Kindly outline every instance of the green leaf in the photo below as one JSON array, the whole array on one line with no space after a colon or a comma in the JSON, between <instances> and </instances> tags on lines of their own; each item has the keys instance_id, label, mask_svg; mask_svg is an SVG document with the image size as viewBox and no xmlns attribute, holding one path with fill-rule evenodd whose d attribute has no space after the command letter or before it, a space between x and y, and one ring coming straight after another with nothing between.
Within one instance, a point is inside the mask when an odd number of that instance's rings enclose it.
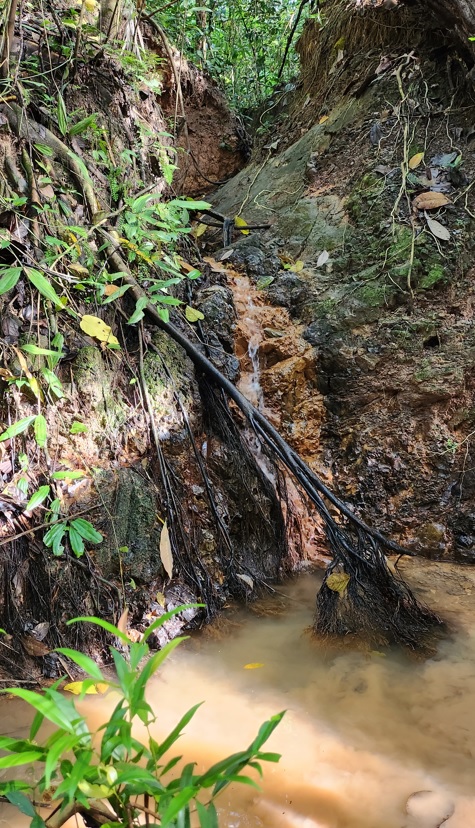
<instances>
[{"instance_id":1,"label":"green leaf","mask_svg":"<svg viewBox=\"0 0 475 828\"><path fill-rule=\"evenodd\" d=\"M0 273L2 273L0 280L0 295L5 293L12 289L16 285L21 274L22 268L20 267L12 267L3 269L5 268L0 269Z\"/></svg>"},{"instance_id":2,"label":"green leaf","mask_svg":"<svg viewBox=\"0 0 475 828\"><path fill-rule=\"evenodd\" d=\"M34 424L34 429L35 439L38 447L43 448L46 446L47 438L47 425L45 417L41 414L39 414L35 417Z\"/></svg>"},{"instance_id":3,"label":"green leaf","mask_svg":"<svg viewBox=\"0 0 475 828\"><path fill-rule=\"evenodd\" d=\"M154 299L154 301L160 302L167 305L174 306L179 306L184 303L180 300L171 296L161 295L157 295Z\"/></svg>"},{"instance_id":4,"label":"green leaf","mask_svg":"<svg viewBox=\"0 0 475 828\"><path fill-rule=\"evenodd\" d=\"M136 303L135 311L129 319L127 324L131 325L136 323L141 320L144 316L144 310L148 304L148 297L140 297Z\"/></svg>"},{"instance_id":5,"label":"green leaf","mask_svg":"<svg viewBox=\"0 0 475 828\"><path fill-rule=\"evenodd\" d=\"M50 479L57 480L61 480L68 479L73 480L81 478L86 476L85 472L78 470L67 470L63 471L53 472Z\"/></svg>"},{"instance_id":6,"label":"green leaf","mask_svg":"<svg viewBox=\"0 0 475 828\"><path fill-rule=\"evenodd\" d=\"M70 526L73 527L76 532L86 540L93 543L100 543L104 540L102 534L96 531L90 522L81 518L76 518L71 521Z\"/></svg>"},{"instance_id":7,"label":"green leaf","mask_svg":"<svg viewBox=\"0 0 475 828\"><path fill-rule=\"evenodd\" d=\"M126 634L121 632L118 628L103 619L93 616L87 617L83 616L72 619L66 622L69 625L79 622L85 622L94 624L106 630L119 639L128 646L130 646L130 641Z\"/></svg>"},{"instance_id":8,"label":"green leaf","mask_svg":"<svg viewBox=\"0 0 475 828\"><path fill-rule=\"evenodd\" d=\"M28 267L24 267L25 273L30 281L43 297L52 302L59 308L63 308L63 304L60 298L51 284L40 271Z\"/></svg>"},{"instance_id":9,"label":"green leaf","mask_svg":"<svg viewBox=\"0 0 475 828\"><path fill-rule=\"evenodd\" d=\"M43 538L43 542L47 547L51 547L54 555L58 556L62 554L64 550L64 547L61 542L66 532L66 524L62 521L54 524L45 534Z\"/></svg>"},{"instance_id":10,"label":"green leaf","mask_svg":"<svg viewBox=\"0 0 475 828\"><path fill-rule=\"evenodd\" d=\"M170 822L175 819L179 813L194 797L197 793L197 788L194 786L187 786L173 797L165 812L162 817L161 822L162 826L168 826Z\"/></svg>"},{"instance_id":11,"label":"green leaf","mask_svg":"<svg viewBox=\"0 0 475 828\"><path fill-rule=\"evenodd\" d=\"M31 424L36 420L36 415L32 415L22 419L16 422L6 429L7 430L0 435L0 442L5 440L14 438L28 429Z\"/></svg>"},{"instance_id":12,"label":"green leaf","mask_svg":"<svg viewBox=\"0 0 475 828\"><path fill-rule=\"evenodd\" d=\"M22 792L18 791L12 791L6 794L7 799L19 810L24 814L28 816L33 817L37 814L32 803Z\"/></svg>"},{"instance_id":13,"label":"green leaf","mask_svg":"<svg viewBox=\"0 0 475 828\"><path fill-rule=\"evenodd\" d=\"M87 426L82 423L78 421L73 421L73 422L70 428L70 434L74 435L77 434L82 433L86 433L88 430Z\"/></svg>"},{"instance_id":14,"label":"green leaf","mask_svg":"<svg viewBox=\"0 0 475 828\"><path fill-rule=\"evenodd\" d=\"M56 351L39 347L33 344L28 344L21 346L21 350L27 353L34 355L48 355L53 356L58 358L58 360L64 355L60 352Z\"/></svg>"},{"instance_id":15,"label":"green leaf","mask_svg":"<svg viewBox=\"0 0 475 828\"><path fill-rule=\"evenodd\" d=\"M88 675L92 678L103 683L105 681L104 677L99 667L94 660L84 654L73 649L65 648L57 648L53 651L64 655L76 664Z\"/></svg>"},{"instance_id":16,"label":"green leaf","mask_svg":"<svg viewBox=\"0 0 475 828\"><path fill-rule=\"evenodd\" d=\"M26 507L26 511L31 511L36 508L48 497L50 490L50 485L45 485L40 487L39 487L37 491L32 495L28 502Z\"/></svg>"},{"instance_id":17,"label":"green leaf","mask_svg":"<svg viewBox=\"0 0 475 828\"><path fill-rule=\"evenodd\" d=\"M61 93L58 93L57 104L57 112L58 126L61 133L64 137L67 133L68 129L68 118L65 103Z\"/></svg>"},{"instance_id":18,"label":"green leaf","mask_svg":"<svg viewBox=\"0 0 475 828\"><path fill-rule=\"evenodd\" d=\"M34 145L35 149L42 155L46 156L47 157L52 157L54 153L52 149L47 145L46 145L38 143Z\"/></svg>"},{"instance_id":19,"label":"green leaf","mask_svg":"<svg viewBox=\"0 0 475 828\"><path fill-rule=\"evenodd\" d=\"M10 754L0 758L0 769L10 768L19 766L41 760L44 754L42 750L39 749L19 754ZM12 688L8 691L14 694L20 688ZM24 691L28 693L32 691Z\"/></svg>"},{"instance_id":20,"label":"green leaf","mask_svg":"<svg viewBox=\"0 0 475 828\"><path fill-rule=\"evenodd\" d=\"M94 127L98 124L96 120L97 116L95 113L81 120L69 128L69 135L74 136L86 131L90 127Z\"/></svg>"},{"instance_id":21,"label":"green leaf","mask_svg":"<svg viewBox=\"0 0 475 828\"><path fill-rule=\"evenodd\" d=\"M84 541L82 537L72 524L69 525L69 539L71 548L75 555L79 558L84 554L85 548Z\"/></svg>"}]
</instances>

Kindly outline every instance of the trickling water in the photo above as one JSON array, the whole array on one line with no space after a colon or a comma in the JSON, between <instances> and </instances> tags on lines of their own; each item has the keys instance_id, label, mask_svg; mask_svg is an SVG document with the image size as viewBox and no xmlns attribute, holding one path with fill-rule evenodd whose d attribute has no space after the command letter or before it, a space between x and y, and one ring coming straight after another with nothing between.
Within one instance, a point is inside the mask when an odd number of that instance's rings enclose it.
<instances>
[{"instance_id":1,"label":"trickling water","mask_svg":"<svg viewBox=\"0 0 475 828\"><path fill-rule=\"evenodd\" d=\"M179 717L197 701L205 700L176 749L187 760L197 760L199 770L250 743L262 721L284 708L287 714L267 745L283 755L279 765L265 765L262 793L240 785L223 793L220 811L222 828L435 828L451 813L443 828L475 828L474 762L475 746L475 633L471 604L475 575L466 569L415 561L410 563L436 607L454 611L466 628L452 640L443 642L436 656L426 662L411 660L398 651L362 653L348 648L337 651L323 650L304 631L311 621L319 576L303 575L284 588L287 598L277 594L259 603L260 614L247 610L234 613L220 635L211 628L178 649L150 689L149 699L158 715L153 735L160 740L175 725ZM1 709L0 732L25 732L22 706L5 700ZM96 727L109 717L114 701L107 696L83 701L91 726ZM3 806L0 811L0 825L26 825ZM258 669L244 669L248 663L261 663ZM434 582L432 566L440 578Z\"/></svg>"}]
</instances>

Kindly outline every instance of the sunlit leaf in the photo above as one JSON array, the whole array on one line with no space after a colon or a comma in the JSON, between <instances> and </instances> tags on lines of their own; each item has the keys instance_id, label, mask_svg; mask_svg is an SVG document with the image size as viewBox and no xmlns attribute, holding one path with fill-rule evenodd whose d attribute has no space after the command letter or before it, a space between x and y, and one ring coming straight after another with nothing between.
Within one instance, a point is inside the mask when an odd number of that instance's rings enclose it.
<instances>
[{"instance_id":1,"label":"sunlit leaf","mask_svg":"<svg viewBox=\"0 0 475 828\"><path fill-rule=\"evenodd\" d=\"M77 681L69 683L63 687L63 690L71 693L75 695L85 694L86 695L104 694L109 689L109 684L97 682L91 684L89 679L83 681Z\"/></svg>"},{"instance_id":2,"label":"sunlit leaf","mask_svg":"<svg viewBox=\"0 0 475 828\"><path fill-rule=\"evenodd\" d=\"M87 334L105 343L119 345L118 339L112 334L112 330L110 326L98 317L90 315L85 315L81 318L80 325L81 329Z\"/></svg>"},{"instance_id":3,"label":"sunlit leaf","mask_svg":"<svg viewBox=\"0 0 475 828\"><path fill-rule=\"evenodd\" d=\"M297 273L301 272L304 268L304 262L301 260L297 260L294 264L289 267L289 271Z\"/></svg>"}]
</instances>

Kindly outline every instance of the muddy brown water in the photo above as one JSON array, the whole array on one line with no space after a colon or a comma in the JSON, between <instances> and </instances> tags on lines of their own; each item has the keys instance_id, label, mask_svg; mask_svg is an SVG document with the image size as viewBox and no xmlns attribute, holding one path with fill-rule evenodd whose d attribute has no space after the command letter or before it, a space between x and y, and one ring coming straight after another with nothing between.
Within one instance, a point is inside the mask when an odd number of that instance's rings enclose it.
<instances>
[{"instance_id":1,"label":"muddy brown water","mask_svg":"<svg viewBox=\"0 0 475 828\"><path fill-rule=\"evenodd\" d=\"M254 608L233 613L223 627L196 636L176 651L151 687L149 698L157 714L154 737L162 738L193 703L205 701L179 743L179 753L197 761L199 770L250 743L263 720L285 708L286 715L267 746L283 755L279 765L266 765L261 793L241 785L224 792L221 799L221 825L230 828L432 828L475 828L475 713L475 626L471 609L475 577L470 570L447 565L410 562L416 581L440 608L458 619L459 632L441 644L435 657L421 662L397 652L357 652L353 650L323 651L304 631L311 622L318 575L302 574L276 594ZM25 735L30 715L17 700L4 700L0 712L0 733ZM82 706L93 729L107 718L115 701L109 696L84 700ZM18 828L26 824L7 806L0 807L0 825Z\"/></svg>"}]
</instances>

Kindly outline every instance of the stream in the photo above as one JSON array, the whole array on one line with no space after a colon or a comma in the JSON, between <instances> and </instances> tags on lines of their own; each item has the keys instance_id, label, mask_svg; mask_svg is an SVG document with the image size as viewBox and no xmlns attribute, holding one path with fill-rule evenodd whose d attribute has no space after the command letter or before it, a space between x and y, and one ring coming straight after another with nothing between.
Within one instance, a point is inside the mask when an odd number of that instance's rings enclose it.
<instances>
[{"instance_id":1,"label":"stream","mask_svg":"<svg viewBox=\"0 0 475 828\"><path fill-rule=\"evenodd\" d=\"M201 700L205 700L176 749L188 759L196 760L200 769L249 743L266 717L286 708L286 714L267 746L283 755L279 765L265 765L262 792L238 785L222 793L220 826L231 828L437 828L449 814L443 828L473 828L475 824L474 763L475 737L475 629L470 621L474 576L468 568L412 559L408 564L412 582L430 596L438 609L459 620L459 632L441 644L435 656L423 662L397 651L363 653L347 647L334 650L320 646L305 631L311 623L315 594L321 574L302 573L279 591L246 609L230 610L225 619L194 635L174 653L151 686L149 699L158 715L154 737L163 737L190 706ZM26 734L29 713L15 700L4 700L1 711L0 733ZM115 700L106 695L81 702L93 729L108 718ZM19 828L25 824L9 806L0 807L0 825Z\"/></svg>"}]
</instances>

